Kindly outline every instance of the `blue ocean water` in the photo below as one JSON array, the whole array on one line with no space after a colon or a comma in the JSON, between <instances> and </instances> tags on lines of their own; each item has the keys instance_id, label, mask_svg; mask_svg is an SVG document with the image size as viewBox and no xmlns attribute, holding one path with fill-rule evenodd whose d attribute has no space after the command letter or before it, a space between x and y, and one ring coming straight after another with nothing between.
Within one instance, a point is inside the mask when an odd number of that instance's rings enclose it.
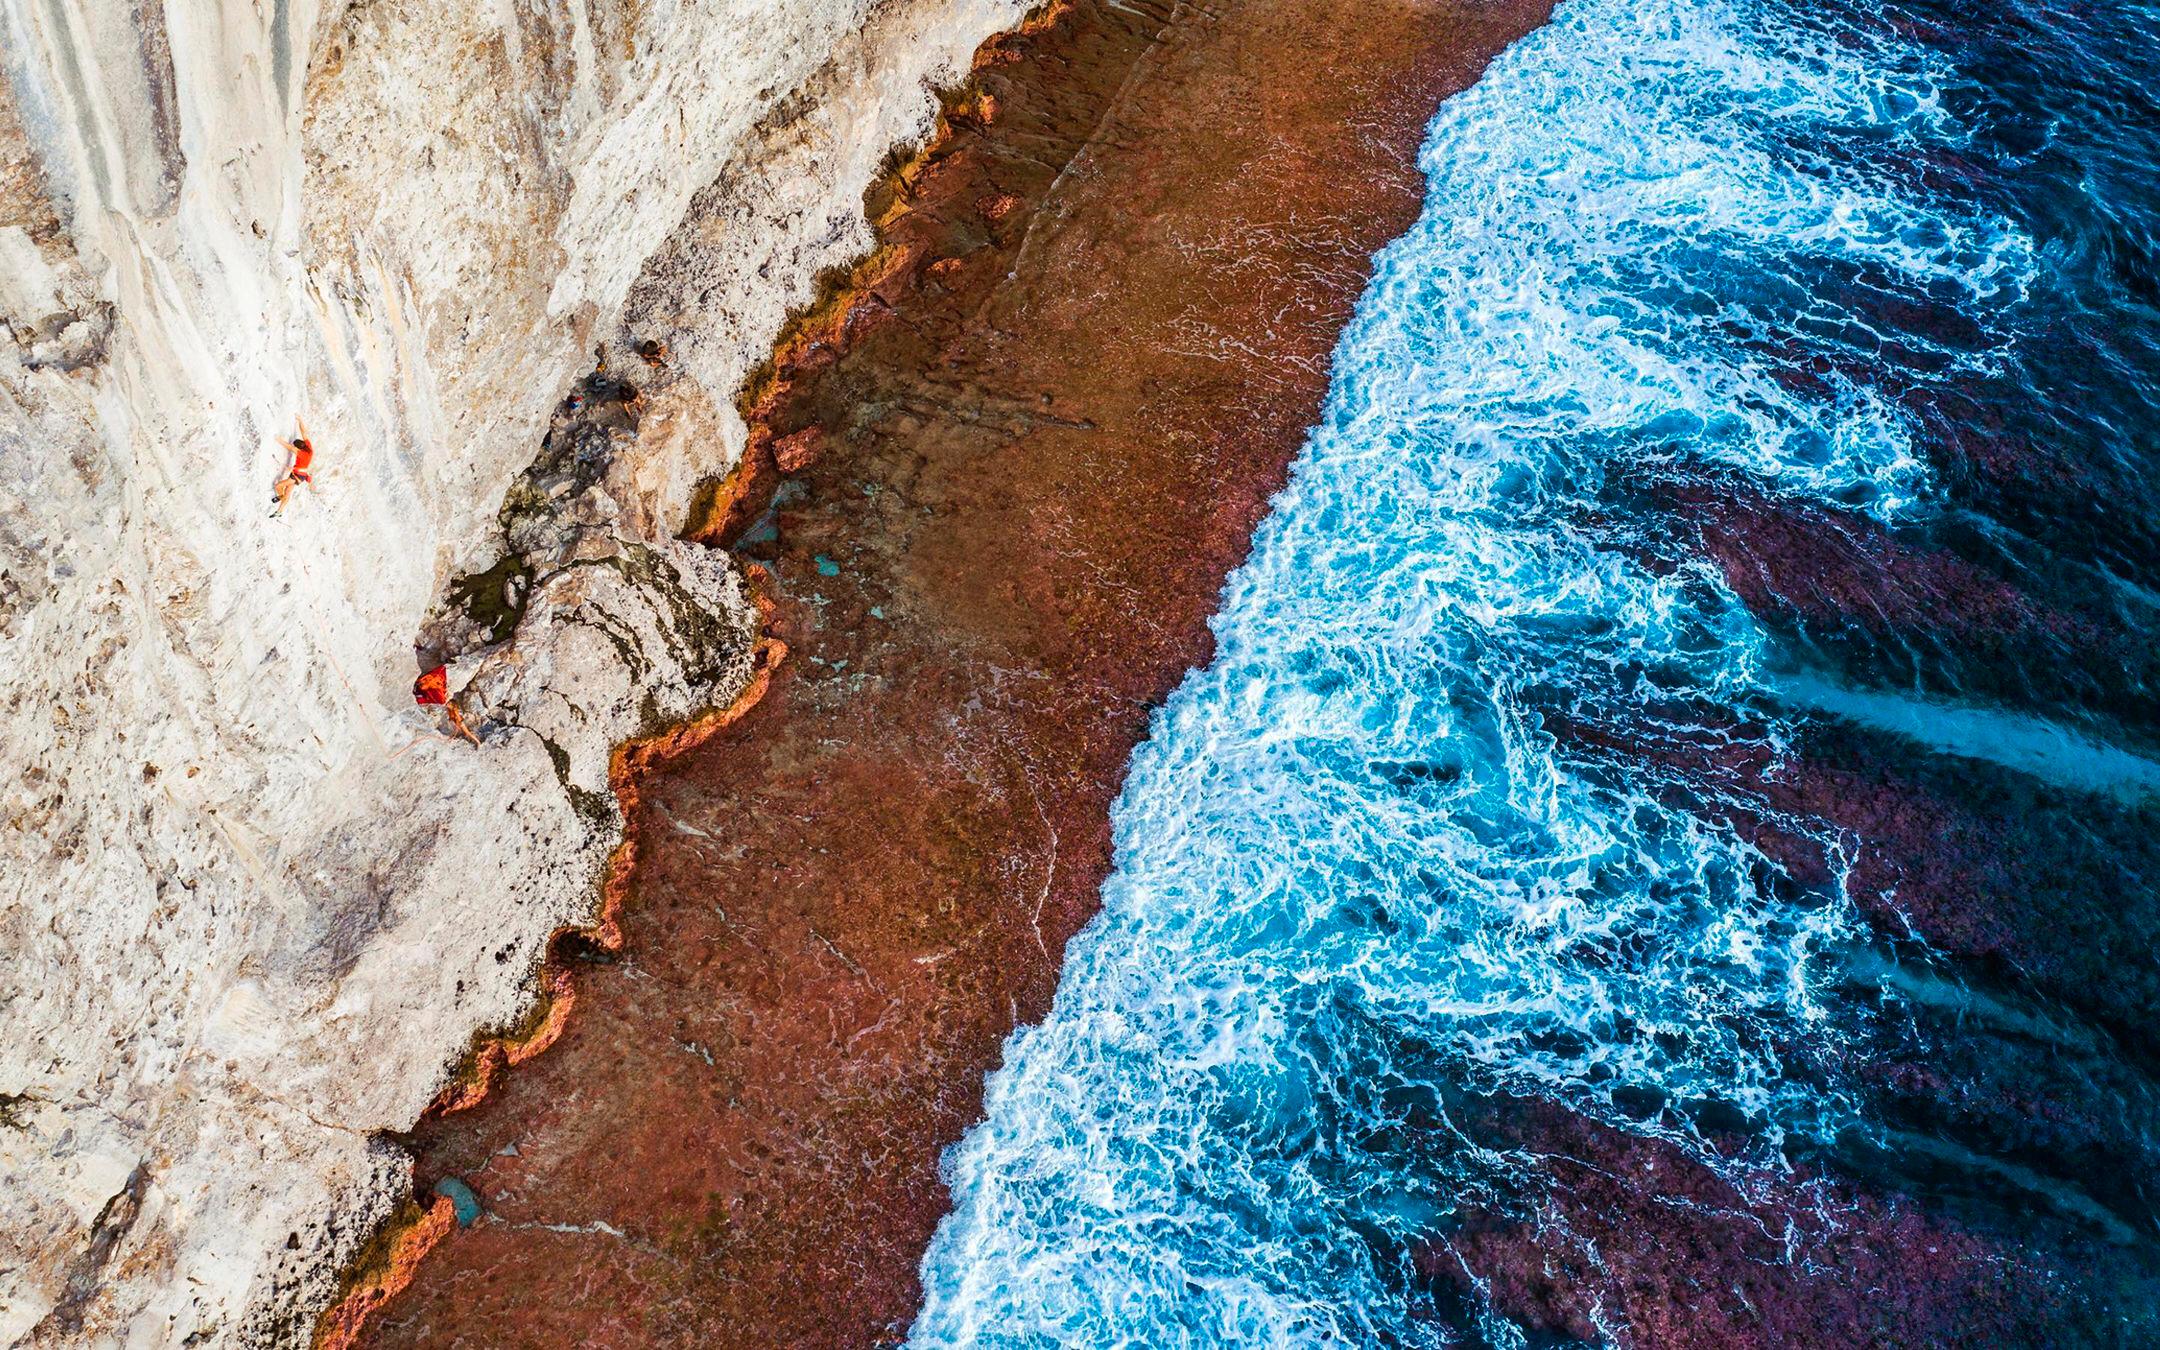
<instances>
[{"instance_id":1,"label":"blue ocean water","mask_svg":"<svg viewBox=\"0 0 2160 1350\"><path fill-rule=\"evenodd\" d=\"M1458 1121L1461 1093L1545 1100L1611 1128L1668 1139L1734 1176L1898 1148L1861 1063L1926 1018L1924 935L1886 932L1849 894L1850 829L1748 797L1746 808L1834 860L1827 879L1798 877L1725 809L1728 780L1596 747L1645 739L1774 769L1824 717L1872 726L1930 756L2001 742L1987 773L2058 769L2064 792L2099 786L2130 811L2160 777L2143 677L2058 679L2035 662L2012 713L1966 649L1831 631L1754 612L1675 520L1673 485L1709 484L1766 512L1819 510L1888 534L1990 539L2002 572L2055 570L2144 614L2156 571L2145 524L2084 528L2034 563L2035 517L1939 442L1937 420L2034 418L2035 382L2081 383L2056 432L2119 451L2117 482L2146 482L2134 417L2096 441L2092 408L2130 406L2146 312L2061 322L2076 232L1973 164L2029 166L2055 212L2099 210L2092 160L2065 160L2053 112L2027 144L1969 67L1975 59L2036 62L2015 28L1960 46L1956 4L1931 15L1752 0L1570 0L1438 114L1421 157L1429 186L1422 220L1386 252L1339 351L1328 409L1214 620L1219 654L1164 707L1115 807L1117 862L1100 917L1075 941L1049 1018L1011 1038L982 1122L946 1159L955 1203L927 1255L916 1346L1455 1344L1462 1328L1421 1315L1414 1255L1456 1212L1529 1185L1540 1160ZM1476 1336L1519 1345L1520 1330L1487 1317ZM2090 338L2109 360L2052 368ZM2060 100L2093 97L2093 85L2054 79Z\"/></svg>"}]
</instances>

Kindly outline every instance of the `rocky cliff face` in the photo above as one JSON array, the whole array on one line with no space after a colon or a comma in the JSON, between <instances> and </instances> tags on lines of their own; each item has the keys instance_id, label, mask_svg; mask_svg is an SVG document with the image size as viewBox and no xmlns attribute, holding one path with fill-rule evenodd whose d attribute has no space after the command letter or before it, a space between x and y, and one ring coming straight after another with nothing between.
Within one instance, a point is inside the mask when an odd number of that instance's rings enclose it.
<instances>
[{"instance_id":1,"label":"rocky cliff face","mask_svg":"<svg viewBox=\"0 0 2160 1350\"><path fill-rule=\"evenodd\" d=\"M745 438L731 395L818 272L866 244L859 194L890 148L928 128L933 96L981 38L1019 17L1016 0L521 0L457 7L400 0L0 0L0 923L0 1342L169 1344L303 1340L341 1265L404 1189L406 1162L380 1135L411 1124L480 1030L518 1018L549 932L586 915L619 824L606 779L614 743L733 696L750 674L751 610L727 561L673 540L694 484L734 463ZM411 697L414 674L441 659L482 744L459 741ZM297 416L316 444L315 485L269 512ZM631 355L646 340L666 344L658 366Z\"/></svg>"}]
</instances>

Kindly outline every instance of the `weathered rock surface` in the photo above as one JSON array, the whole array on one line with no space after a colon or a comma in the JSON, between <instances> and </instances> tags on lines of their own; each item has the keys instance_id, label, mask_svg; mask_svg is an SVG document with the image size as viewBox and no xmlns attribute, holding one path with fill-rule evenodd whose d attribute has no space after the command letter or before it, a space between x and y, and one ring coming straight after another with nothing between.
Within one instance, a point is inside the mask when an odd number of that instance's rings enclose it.
<instances>
[{"instance_id":1,"label":"weathered rock surface","mask_svg":"<svg viewBox=\"0 0 2160 1350\"><path fill-rule=\"evenodd\" d=\"M0 0L0 881L0 1343L250 1343L304 1340L343 1263L406 1186L408 1160L380 1134L411 1125L480 1030L516 1019L549 932L586 915L620 823L606 783L608 750L621 739L732 696L749 674L750 607L726 560L673 539L694 485L742 453L732 392L819 271L864 247L859 194L892 145L923 132L936 108L928 84L950 78L980 38L1018 18L1015 0L595 0L583 5L213 0ZM447 659L477 750L411 702L414 674ZM298 415L313 433L316 482L273 518L269 493ZM601 343L629 386L563 411ZM629 353L648 338L667 344L658 368Z\"/></svg>"}]
</instances>

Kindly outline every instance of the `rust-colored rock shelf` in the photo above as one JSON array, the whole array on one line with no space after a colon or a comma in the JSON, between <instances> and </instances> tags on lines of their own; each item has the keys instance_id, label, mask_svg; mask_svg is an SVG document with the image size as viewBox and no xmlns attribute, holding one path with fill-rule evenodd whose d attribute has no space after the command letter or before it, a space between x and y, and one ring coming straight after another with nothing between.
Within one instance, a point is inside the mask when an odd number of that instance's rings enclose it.
<instances>
[{"instance_id":1,"label":"rust-colored rock shelf","mask_svg":"<svg viewBox=\"0 0 2160 1350\"><path fill-rule=\"evenodd\" d=\"M502 1074L477 1106L434 1114L418 1131L421 1193L448 1177L470 1185L485 1212L450 1229L364 1327L362 1345L868 1345L903 1333L917 1303L917 1262L947 1202L937 1158L973 1121L1005 1035L1047 1009L1065 942L1092 914L1109 861L1108 807L1153 707L1210 648L1206 617L1321 406L1331 350L1378 248L1408 225L1421 199L1414 153L1435 105L1544 14L1542 0L1248 0L1208 6L1086 0L986 46L936 145L882 187L881 249L789 339L750 398L757 428L753 465L712 504L707 534L770 567L771 635L790 652L757 704L635 785L636 861L614 951L588 944L574 970L575 1008L550 1051Z\"/></svg>"}]
</instances>

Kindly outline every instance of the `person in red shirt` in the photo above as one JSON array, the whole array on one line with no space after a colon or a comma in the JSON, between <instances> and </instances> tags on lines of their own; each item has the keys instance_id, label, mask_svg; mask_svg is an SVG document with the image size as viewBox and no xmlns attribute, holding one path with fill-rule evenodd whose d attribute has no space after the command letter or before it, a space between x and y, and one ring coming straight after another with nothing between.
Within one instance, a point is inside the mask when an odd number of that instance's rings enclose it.
<instances>
[{"instance_id":1,"label":"person in red shirt","mask_svg":"<svg viewBox=\"0 0 2160 1350\"><path fill-rule=\"evenodd\" d=\"M451 723L459 734L476 746L480 745L477 738L464 721L460 711L454 703L450 702L447 687L447 665L439 665L417 677L413 685L415 702L422 706L441 706L447 713Z\"/></svg>"},{"instance_id":2,"label":"person in red shirt","mask_svg":"<svg viewBox=\"0 0 2160 1350\"><path fill-rule=\"evenodd\" d=\"M292 456L286 474L273 485L274 508L273 517L281 512L292 492L301 485L312 485L311 465L315 453L303 422L296 418L299 435L290 441L280 440Z\"/></svg>"}]
</instances>

